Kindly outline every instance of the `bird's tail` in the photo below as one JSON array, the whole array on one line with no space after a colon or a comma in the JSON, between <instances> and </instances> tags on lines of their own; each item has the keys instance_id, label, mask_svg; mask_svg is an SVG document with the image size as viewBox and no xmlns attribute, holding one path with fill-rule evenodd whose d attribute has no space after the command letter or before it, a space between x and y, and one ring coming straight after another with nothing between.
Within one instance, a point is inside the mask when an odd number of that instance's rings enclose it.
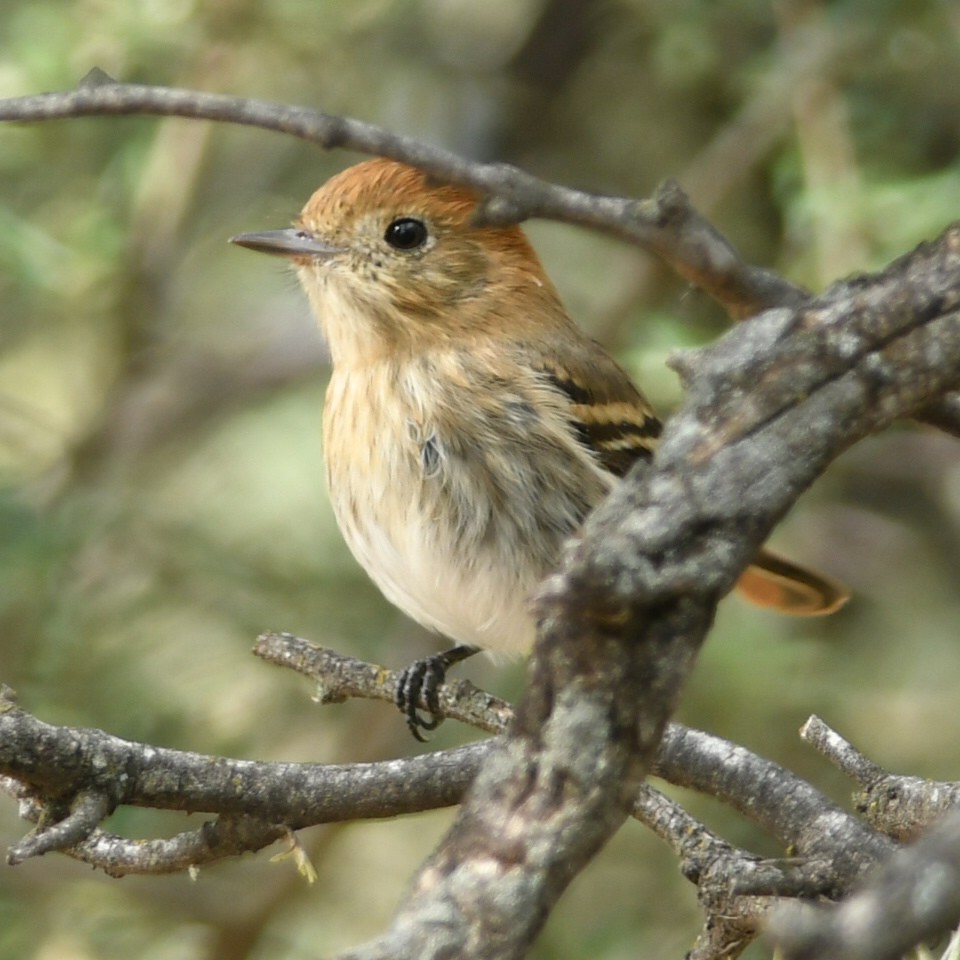
<instances>
[{"instance_id":1,"label":"bird's tail","mask_svg":"<svg viewBox=\"0 0 960 960\"><path fill-rule=\"evenodd\" d=\"M849 591L841 584L821 574L804 568L764 548L752 564L740 577L737 587L746 598L758 606L773 609L786 614L804 616L831 614L844 605L850 597Z\"/></svg>"}]
</instances>

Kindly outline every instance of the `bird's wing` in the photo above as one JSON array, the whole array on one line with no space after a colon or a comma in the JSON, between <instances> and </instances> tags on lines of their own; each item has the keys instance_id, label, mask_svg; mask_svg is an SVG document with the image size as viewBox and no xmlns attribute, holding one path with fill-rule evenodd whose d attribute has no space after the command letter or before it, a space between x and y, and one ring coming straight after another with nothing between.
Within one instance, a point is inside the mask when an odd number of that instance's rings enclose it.
<instances>
[{"instance_id":1,"label":"bird's wing","mask_svg":"<svg viewBox=\"0 0 960 960\"><path fill-rule=\"evenodd\" d=\"M582 341L562 355L553 354L549 362L541 361L538 371L541 377L567 400L571 423L581 444L588 448L607 471L621 478L637 460L650 460L663 427L648 402L621 367L594 341ZM826 615L838 609L849 599L849 592L839 583L817 572L809 570L764 548L742 575L737 584L739 591L756 605L792 615Z\"/></svg>"},{"instance_id":2,"label":"bird's wing","mask_svg":"<svg viewBox=\"0 0 960 960\"><path fill-rule=\"evenodd\" d=\"M564 355L553 354L547 362L541 359L537 366L539 376L566 399L570 422L581 444L590 450L604 468L617 477L622 477L637 460L650 460L663 426L645 398L635 386L625 371L597 344L587 340L588 350L579 344Z\"/></svg>"}]
</instances>

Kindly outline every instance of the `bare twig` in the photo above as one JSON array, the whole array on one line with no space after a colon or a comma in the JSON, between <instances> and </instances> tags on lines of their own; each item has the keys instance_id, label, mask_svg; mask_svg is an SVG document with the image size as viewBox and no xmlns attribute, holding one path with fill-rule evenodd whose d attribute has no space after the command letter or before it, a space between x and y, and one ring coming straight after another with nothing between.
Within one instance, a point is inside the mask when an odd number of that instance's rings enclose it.
<instances>
[{"instance_id":1,"label":"bare twig","mask_svg":"<svg viewBox=\"0 0 960 960\"><path fill-rule=\"evenodd\" d=\"M207 756L133 743L96 730L58 727L45 723L10 704L0 712L0 783L31 804L26 813L44 829L11 850L11 862L59 848L112 872L167 872L261 847L275 839L278 824L294 828L361 817L388 817L457 803L490 747L482 743L436 754L365 764L334 765L257 762ZM192 812L214 812L229 821L215 828L209 825L174 840L141 845L94 831L111 807L120 803ZM63 798L80 798L65 809Z\"/></svg>"},{"instance_id":2,"label":"bare twig","mask_svg":"<svg viewBox=\"0 0 960 960\"><path fill-rule=\"evenodd\" d=\"M634 804L633 815L652 829L677 855L682 873L698 886L698 897L708 917L690 955L709 960L735 957L757 937L774 897L821 896L827 891L821 884L807 884L803 875L804 861L767 861L734 847L692 817L676 803L649 786L643 786ZM817 881L822 880L822 871L818 871Z\"/></svg>"},{"instance_id":3,"label":"bare twig","mask_svg":"<svg viewBox=\"0 0 960 960\"><path fill-rule=\"evenodd\" d=\"M162 839L130 839L113 834L94 826L69 844L58 845L56 849L72 858L104 871L107 875L118 878L130 875L160 875L185 871L245 853L260 850L288 834L289 828L284 824L271 824L257 817L225 816L202 824L199 828ZM50 817L43 802L31 798L21 802L21 816L35 822ZM11 866L48 851L23 848L32 836L10 848L6 860Z\"/></svg>"},{"instance_id":4,"label":"bare twig","mask_svg":"<svg viewBox=\"0 0 960 960\"><path fill-rule=\"evenodd\" d=\"M0 100L0 121L37 121L90 116L161 115L235 123L288 134L329 149L344 148L400 160L420 167L438 179L476 188L488 196L479 214L486 222L507 223L538 217L587 226L627 239L664 258L675 270L717 299L732 316L740 318L772 306L798 304L805 294L775 273L746 264L727 240L694 209L678 185L668 182L650 200L595 195L548 183L509 165L474 163L447 151L351 118L265 101L188 90L118 83L95 69L76 90Z\"/></svg>"},{"instance_id":5,"label":"bare twig","mask_svg":"<svg viewBox=\"0 0 960 960\"><path fill-rule=\"evenodd\" d=\"M292 669L311 678L317 684L315 698L319 703L336 703L352 697L395 703L398 674L382 667L352 658L314 644L288 633L265 633L258 638L253 653L268 662ZM445 716L496 735L505 731L513 715L513 709L511 705L464 680L456 681L450 680L440 690L440 704Z\"/></svg>"},{"instance_id":6,"label":"bare twig","mask_svg":"<svg viewBox=\"0 0 960 960\"><path fill-rule=\"evenodd\" d=\"M664 737L655 771L673 783L703 792L731 806L778 840L784 848L805 861L803 885L816 886L821 895L838 896L861 878L871 868L888 857L894 848L890 841L844 811L807 782L776 764L732 743L694 731L671 723Z\"/></svg>"},{"instance_id":7,"label":"bare twig","mask_svg":"<svg viewBox=\"0 0 960 960\"><path fill-rule=\"evenodd\" d=\"M667 726L653 769L656 775L676 785L693 789L727 804L769 834L804 862L793 864L780 885L781 892L816 889L818 895L838 895L894 850L890 843L826 798L821 792L783 767L719 737L672 723ZM317 685L320 702L336 702L353 697L393 702L397 676L394 672L313 644L290 634L272 633L259 637L254 649L258 656L306 675ZM685 875L693 879L712 870L713 884L737 892L739 855L665 798L645 787L635 797L632 815L648 825L678 853ZM512 706L465 681L449 682L440 695L446 717L492 732L505 731L512 716ZM767 885L765 892L770 896L778 887Z\"/></svg>"},{"instance_id":8,"label":"bare twig","mask_svg":"<svg viewBox=\"0 0 960 960\"><path fill-rule=\"evenodd\" d=\"M878 765L870 760L832 729L817 716L811 716L800 729L801 737L835 765L843 773L863 786L868 786L884 775L885 771Z\"/></svg>"},{"instance_id":9,"label":"bare twig","mask_svg":"<svg viewBox=\"0 0 960 960\"><path fill-rule=\"evenodd\" d=\"M891 773L869 759L815 715L808 719L801 730L801 736L862 788L854 796L856 808L872 826L899 841L914 841L923 830L949 810L960 807L960 783L934 781Z\"/></svg>"},{"instance_id":10,"label":"bare twig","mask_svg":"<svg viewBox=\"0 0 960 960\"><path fill-rule=\"evenodd\" d=\"M82 795L114 771L123 770L124 804L218 813L218 819L166 840L130 840L96 829L99 819L91 819L63 852L114 875L167 873L203 865L269 845L290 827L389 815L458 802L491 744L434 754L417 760L339 766L256 763L171 751L122 740L99 731L49 726L6 702L8 708L0 712L0 770L14 771L19 779L0 777L0 789L21 799L21 812L27 819L59 826L63 803L55 798ZM712 735L670 724L654 769L664 779L713 795L737 809L796 853L794 861L764 861L734 848L653 789L641 786L630 811L676 851L684 874L700 888L701 899L711 913L743 915L743 907L734 905L745 896L836 895L848 886L855 863L863 868L890 852L856 821L831 805L826 798L781 767ZM256 649L272 661L305 673L335 700L354 695L390 700L397 677L388 670L317 647L287 633L261 636ZM462 712L458 694L444 698L452 716L485 728L508 722L510 706L478 690ZM416 800L397 791L397 780L409 779ZM16 860L44 851L15 846ZM355 803L358 794L379 801L373 806ZM204 769L213 772L209 783L200 775ZM849 849L859 850L859 859L850 858ZM829 817L830 831L819 829Z\"/></svg>"},{"instance_id":11,"label":"bare twig","mask_svg":"<svg viewBox=\"0 0 960 960\"><path fill-rule=\"evenodd\" d=\"M112 810L114 805L111 796L104 791L85 789L76 794L66 815L52 823L45 823L50 817L42 817L39 828L9 849L7 859L8 865L16 865L27 859L56 850L66 850L87 839Z\"/></svg>"}]
</instances>

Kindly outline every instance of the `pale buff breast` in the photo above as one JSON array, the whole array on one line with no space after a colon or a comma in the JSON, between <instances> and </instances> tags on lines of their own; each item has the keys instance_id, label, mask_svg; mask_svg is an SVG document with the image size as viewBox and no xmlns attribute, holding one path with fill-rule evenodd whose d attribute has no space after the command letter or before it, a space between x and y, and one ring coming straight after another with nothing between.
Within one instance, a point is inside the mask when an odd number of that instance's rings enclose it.
<instances>
[{"instance_id":1,"label":"pale buff breast","mask_svg":"<svg viewBox=\"0 0 960 960\"><path fill-rule=\"evenodd\" d=\"M476 515L472 531L451 520L450 496L459 501L475 499L469 490L452 490L442 477L440 459L447 455L432 438L429 420L421 409L397 401L396 384L388 377L351 376L350 369L338 369L330 380L324 412L324 437L328 487L337 521L352 554L387 598L414 620L454 641L505 653L524 653L532 646L534 627L527 600L545 570L528 564L497 536L495 518ZM464 544L464 537L484 542Z\"/></svg>"}]
</instances>

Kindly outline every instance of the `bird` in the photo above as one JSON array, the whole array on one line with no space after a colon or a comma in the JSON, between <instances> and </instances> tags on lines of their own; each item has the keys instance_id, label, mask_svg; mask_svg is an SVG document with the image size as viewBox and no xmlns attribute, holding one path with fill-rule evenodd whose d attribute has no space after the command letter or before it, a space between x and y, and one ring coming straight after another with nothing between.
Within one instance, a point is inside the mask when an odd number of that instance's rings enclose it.
<instances>
[{"instance_id":1,"label":"bird","mask_svg":"<svg viewBox=\"0 0 960 960\"><path fill-rule=\"evenodd\" d=\"M234 235L233 244L286 258L293 266L328 346L332 365L323 411L323 442L327 489L339 527L353 555L387 599L415 621L453 642L453 648L415 662L400 677L396 700L418 740L442 720L437 692L449 666L480 650L511 654L529 653L536 633L530 598L543 579L558 567L563 546L634 464L652 459L663 425L640 390L612 356L573 322L521 227L485 224L478 214L484 195L477 190L435 181L416 166L376 157L344 169L316 190L290 228ZM738 582L742 593L760 605L800 616L832 613L847 600L847 590L831 579L763 549Z\"/></svg>"}]
</instances>

